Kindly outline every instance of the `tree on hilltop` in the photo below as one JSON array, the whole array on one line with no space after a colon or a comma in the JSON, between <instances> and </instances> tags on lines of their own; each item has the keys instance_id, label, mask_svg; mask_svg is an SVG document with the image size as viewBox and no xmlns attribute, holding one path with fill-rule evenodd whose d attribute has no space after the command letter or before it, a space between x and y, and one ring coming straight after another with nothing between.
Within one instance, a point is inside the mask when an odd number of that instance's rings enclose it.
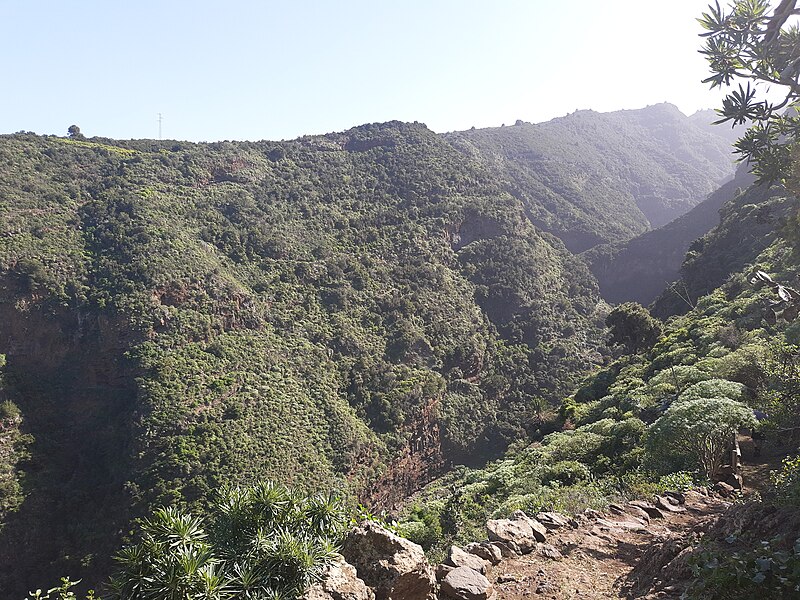
<instances>
[{"instance_id":1,"label":"tree on hilltop","mask_svg":"<svg viewBox=\"0 0 800 600\"><path fill-rule=\"evenodd\" d=\"M80 129L77 125L73 124L74 125L69 126L68 131L69 137L73 139L83 139L84 135L82 134Z\"/></svg>"}]
</instances>

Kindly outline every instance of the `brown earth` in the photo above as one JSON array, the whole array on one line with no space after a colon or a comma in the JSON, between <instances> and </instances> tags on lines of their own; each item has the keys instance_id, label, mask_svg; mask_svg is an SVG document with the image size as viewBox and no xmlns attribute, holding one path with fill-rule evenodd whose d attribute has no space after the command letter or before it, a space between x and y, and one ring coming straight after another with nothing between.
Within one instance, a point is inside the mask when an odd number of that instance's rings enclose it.
<instances>
[{"instance_id":1,"label":"brown earth","mask_svg":"<svg viewBox=\"0 0 800 600\"><path fill-rule=\"evenodd\" d=\"M582 516L577 527L551 531L547 543L557 549L564 556L554 559L546 557L540 548L534 553L505 560L495 567L490 575L498 594L498 600L562 599L679 598L682 588L672 582L638 581L634 569L652 548L675 547L679 551L686 536L705 531L730 504L719 498L690 492L687 496L684 512L666 514L664 519L652 519L649 524L634 528L635 524L631 517L622 515ZM646 571L637 574L648 580Z\"/></svg>"},{"instance_id":2,"label":"brown earth","mask_svg":"<svg viewBox=\"0 0 800 600\"><path fill-rule=\"evenodd\" d=\"M709 538L726 537L734 528L749 530L767 538L773 529L786 529L788 522L800 521L796 510L791 517L756 502L734 506L728 500L706 493L687 492L683 512L665 512L664 519L652 519L645 526L635 527L635 517L619 514L581 516L574 527L550 531L547 542L563 555L554 559L543 555L543 547L530 554L504 560L490 571L489 576L497 592L497 600L634 599L655 599L680 598L691 577L686 560L700 537L707 534ZM766 446L759 457L753 455L752 440L742 440L744 497L766 490L770 471L779 468L784 451Z\"/></svg>"}]
</instances>

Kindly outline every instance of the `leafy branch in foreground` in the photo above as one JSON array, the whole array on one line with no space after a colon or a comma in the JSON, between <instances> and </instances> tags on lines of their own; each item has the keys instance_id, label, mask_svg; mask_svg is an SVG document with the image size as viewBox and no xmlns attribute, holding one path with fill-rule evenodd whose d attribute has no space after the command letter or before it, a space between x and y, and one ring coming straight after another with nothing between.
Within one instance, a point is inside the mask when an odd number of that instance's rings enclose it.
<instances>
[{"instance_id":1,"label":"leafy branch in foreground","mask_svg":"<svg viewBox=\"0 0 800 600\"><path fill-rule=\"evenodd\" d=\"M726 11L716 1L698 20L704 30L705 43L700 52L708 59L711 75L703 83L710 83L712 88L739 86L724 97L722 108L717 110L721 117L717 123L731 122L734 126L751 122L751 127L734 146L741 159L753 163L753 171L762 183L784 179L791 161L792 147L800 137L800 118L795 110L800 99L800 29L791 19L800 13L796 7L796 0L782 0L770 15L770 0L733 0ZM778 90L781 97L774 101L768 98L766 87L772 92Z\"/></svg>"}]
</instances>

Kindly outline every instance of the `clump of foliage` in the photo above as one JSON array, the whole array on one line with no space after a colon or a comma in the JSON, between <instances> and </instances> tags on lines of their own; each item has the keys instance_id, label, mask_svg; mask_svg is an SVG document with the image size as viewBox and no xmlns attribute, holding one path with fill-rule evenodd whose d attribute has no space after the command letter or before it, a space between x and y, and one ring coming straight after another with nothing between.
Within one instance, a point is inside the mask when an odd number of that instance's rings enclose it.
<instances>
[{"instance_id":1,"label":"clump of foliage","mask_svg":"<svg viewBox=\"0 0 800 600\"><path fill-rule=\"evenodd\" d=\"M81 582L79 581L74 582L67 578L62 578L60 585L45 591L38 589L29 593L27 600L78 600L73 588ZM88 600L95 600L95 596L93 591L89 591L85 597Z\"/></svg>"},{"instance_id":2,"label":"clump of foliage","mask_svg":"<svg viewBox=\"0 0 800 600\"><path fill-rule=\"evenodd\" d=\"M784 459L780 470L772 473L771 480L772 486L776 495L781 502L800 507L800 456L788 457Z\"/></svg>"},{"instance_id":3,"label":"clump of foliage","mask_svg":"<svg viewBox=\"0 0 800 600\"><path fill-rule=\"evenodd\" d=\"M796 13L796 0L784 0L772 11L770 0L734 0L725 10L717 3L709 8L699 21L706 31L703 35L706 39L702 52L708 60L711 74L705 81L713 87L729 87L738 83L738 88L727 95L719 112L721 118L718 123L731 122L735 124L752 123L751 127L735 146L742 159L752 163L754 172L764 181L784 180L790 171L792 148L800 135L800 117L792 109L800 98L800 63L797 50L800 43L800 28L790 20ZM766 87L783 92L781 100L773 102L765 94Z\"/></svg>"},{"instance_id":4,"label":"clump of foliage","mask_svg":"<svg viewBox=\"0 0 800 600\"><path fill-rule=\"evenodd\" d=\"M740 428L755 426L755 419L751 409L740 402L725 397L701 398L692 399L678 399L648 430L646 443L650 459L674 466L675 470L698 468L711 480L718 472L726 450L731 445L733 437Z\"/></svg>"},{"instance_id":5,"label":"clump of foliage","mask_svg":"<svg viewBox=\"0 0 800 600\"><path fill-rule=\"evenodd\" d=\"M33 440L32 435L22 432L23 418L21 410L13 400L7 397L14 394L13 387L9 382L5 372L6 362L6 355L0 355L0 398L7 396L0 403L0 530L10 513L17 511L24 499L22 463L29 457L29 449Z\"/></svg>"},{"instance_id":6,"label":"clump of foliage","mask_svg":"<svg viewBox=\"0 0 800 600\"><path fill-rule=\"evenodd\" d=\"M650 349L655 345L662 333L662 325L657 319L653 318L645 308L636 303L628 302L615 307L606 318L606 324L610 330L610 344L623 346L630 354Z\"/></svg>"},{"instance_id":7,"label":"clump of foliage","mask_svg":"<svg viewBox=\"0 0 800 600\"><path fill-rule=\"evenodd\" d=\"M713 549L707 548L694 554L690 562L694 578L687 592L689 598L699 600L725 600L764 597L787 600L797 598L800 593L800 538L790 545L781 537L751 545L747 544L743 549ZM733 537L728 540L728 544L734 544L737 540Z\"/></svg>"},{"instance_id":8,"label":"clump of foliage","mask_svg":"<svg viewBox=\"0 0 800 600\"><path fill-rule=\"evenodd\" d=\"M331 557L348 521L346 513L337 499L323 496L303 496L282 486L265 482L246 488L232 488L223 492L211 508L211 517L203 519L173 507L161 509L141 524L141 541L122 550L117 556L118 571L110 581L111 597L126 600L202 597L221 600L239 598L293 598L301 596Z\"/></svg>"}]
</instances>

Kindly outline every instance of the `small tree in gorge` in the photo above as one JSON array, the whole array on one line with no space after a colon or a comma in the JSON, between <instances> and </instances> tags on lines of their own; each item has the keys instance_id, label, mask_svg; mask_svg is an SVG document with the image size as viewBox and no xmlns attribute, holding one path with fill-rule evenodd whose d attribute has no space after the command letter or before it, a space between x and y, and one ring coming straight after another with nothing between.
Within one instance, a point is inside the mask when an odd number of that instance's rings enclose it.
<instances>
[{"instance_id":1,"label":"small tree in gorge","mask_svg":"<svg viewBox=\"0 0 800 600\"><path fill-rule=\"evenodd\" d=\"M655 458L666 471L699 468L706 477L713 478L718 472L724 455L735 433L742 427L754 427L755 421L752 410L742 403L725 397L700 398L675 402L650 428L645 436L649 455Z\"/></svg>"},{"instance_id":2,"label":"small tree in gorge","mask_svg":"<svg viewBox=\"0 0 800 600\"><path fill-rule=\"evenodd\" d=\"M629 302L620 305L613 309L606 319L606 324L610 329L609 346L622 345L629 353L635 353L650 349L658 340L662 333L661 323L650 315L646 309L637 303Z\"/></svg>"}]
</instances>

